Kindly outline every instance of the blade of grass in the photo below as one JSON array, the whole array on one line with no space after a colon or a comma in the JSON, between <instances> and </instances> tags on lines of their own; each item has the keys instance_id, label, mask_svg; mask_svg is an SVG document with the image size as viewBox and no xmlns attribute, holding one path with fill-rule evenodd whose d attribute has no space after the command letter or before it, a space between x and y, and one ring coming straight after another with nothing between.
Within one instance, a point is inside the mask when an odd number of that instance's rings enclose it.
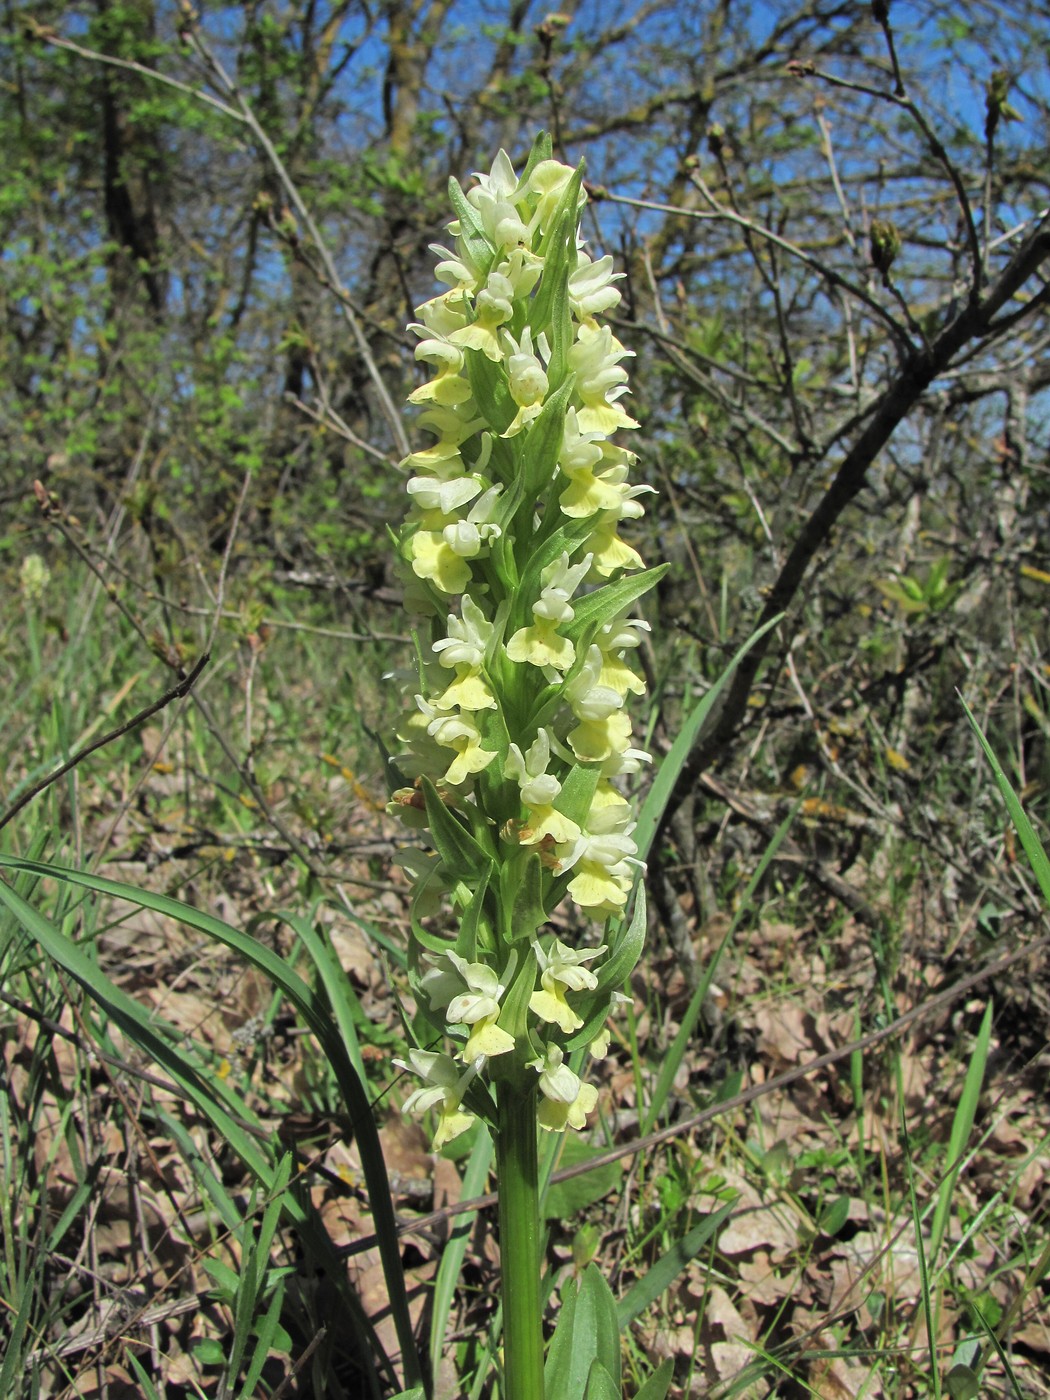
<instances>
[{"instance_id":1,"label":"blade of grass","mask_svg":"<svg viewBox=\"0 0 1050 1400\"><path fill-rule=\"evenodd\" d=\"M919 1286L926 1328L926 1342L930 1364L930 1394L937 1400L941 1397L941 1377L937 1359L934 1309L930 1283L927 1251L922 1238L922 1214L919 1205L915 1182L915 1171L911 1140L907 1124L905 1105L906 1100L899 1058L895 1066L904 1164L919 1274Z\"/></svg>"},{"instance_id":2,"label":"blade of grass","mask_svg":"<svg viewBox=\"0 0 1050 1400\"><path fill-rule=\"evenodd\" d=\"M802 800L801 796L772 836L749 882L725 934L711 959L683 1016L674 1040L665 1053L641 1128L642 1135L649 1133L666 1103L678 1071L689 1045L703 1005L721 958L742 920L751 911L754 895L778 849L789 831Z\"/></svg>"},{"instance_id":3,"label":"blade of grass","mask_svg":"<svg viewBox=\"0 0 1050 1400\"><path fill-rule=\"evenodd\" d=\"M17 1380L26 1371L27 1361L24 1348L32 1310L25 1302L23 1296L12 1300L15 1305L15 1315L7 1336L5 1353L3 1363L0 1367L0 1395L13 1397L21 1393ZM19 1281L22 1285L22 1293L28 1292L28 1281L23 1277Z\"/></svg>"},{"instance_id":4,"label":"blade of grass","mask_svg":"<svg viewBox=\"0 0 1050 1400\"><path fill-rule=\"evenodd\" d=\"M737 664L765 634L780 622L781 614L765 624L738 650L717 680L705 694L689 716L657 771L638 817L633 837L638 848L638 859L645 861L677 779L697 740L701 729L715 702L728 682Z\"/></svg>"},{"instance_id":5,"label":"blade of grass","mask_svg":"<svg viewBox=\"0 0 1050 1400\"><path fill-rule=\"evenodd\" d=\"M954 1116L947 1153L948 1170L940 1186L932 1223L928 1259L931 1270L935 1268L949 1218L954 1189L968 1141L973 1127L987 1063L993 1019L993 1006L990 1000L984 1014L967 1070L963 1088Z\"/></svg>"},{"instance_id":6,"label":"blade of grass","mask_svg":"<svg viewBox=\"0 0 1050 1400\"><path fill-rule=\"evenodd\" d=\"M32 906L21 900L7 884L0 880L0 899L17 918L50 958L78 982L93 1000L113 1021L170 1074L260 1179L268 1181L268 1166L255 1141L232 1116L233 1105L224 1101L228 1091L220 1080L206 1084L184 1054L175 1048L178 1033L170 1029L171 1042L158 1028L164 1024L149 1017L142 1007L114 984L84 952ZM255 1121L247 1106L237 1104L237 1111L248 1122Z\"/></svg>"},{"instance_id":7,"label":"blade of grass","mask_svg":"<svg viewBox=\"0 0 1050 1400\"><path fill-rule=\"evenodd\" d=\"M242 1250L241 1273L234 1319L234 1335L228 1372L231 1382L238 1376L255 1325L269 1267L270 1250L284 1206L283 1199L292 1174L292 1157L286 1152L278 1163L274 1174L272 1194L263 1211L257 1232L253 1232L246 1218L242 1239L249 1248ZM257 1342L247 1376L239 1392L240 1400L250 1400L266 1355L265 1347L260 1356ZM284 1286L279 1286L275 1291L279 1304ZM273 1319L273 1332L277 1319Z\"/></svg>"},{"instance_id":8,"label":"blade of grass","mask_svg":"<svg viewBox=\"0 0 1050 1400\"><path fill-rule=\"evenodd\" d=\"M266 1312L257 1324L254 1354L240 1392L240 1400L254 1400L258 1393L257 1386L270 1350L274 1345L280 1331L280 1316L284 1301L284 1285L283 1280L277 1283Z\"/></svg>"},{"instance_id":9,"label":"blade of grass","mask_svg":"<svg viewBox=\"0 0 1050 1400\"><path fill-rule=\"evenodd\" d=\"M960 695L960 700L969 721L990 765L1004 802L1038 882L1045 901L1050 905L1050 859L1041 844L1013 788L1006 776L993 750L965 701Z\"/></svg>"},{"instance_id":10,"label":"blade of grass","mask_svg":"<svg viewBox=\"0 0 1050 1400\"><path fill-rule=\"evenodd\" d=\"M356 1028L353 1004L357 999L346 973L331 948L317 932L309 920L283 910L278 917L292 928L316 967L350 1061L361 1083L368 1083Z\"/></svg>"},{"instance_id":11,"label":"blade of grass","mask_svg":"<svg viewBox=\"0 0 1050 1400\"><path fill-rule=\"evenodd\" d=\"M1024 1393L1021 1388L1008 1356L1001 1342L998 1329L992 1328L975 1302L971 1300L970 1305L975 1313L985 1333L995 1350L1003 1367L1009 1381L1014 1400L1024 1400Z\"/></svg>"},{"instance_id":12,"label":"blade of grass","mask_svg":"<svg viewBox=\"0 0 1050 1400\"><path fill-rule=\"evenodd\" d=\"M115 985L79 947L29 904L19 898L7 884L0 880L0 898L52 960L79 983L91 999L120 1029L170 1075L269 1193L272 1188L272 1162L238 1120L251 1124L256 1120L248 1107L217 1077L207 1081L176 1045L183 1038L172 1029L170 1042L162 1032L164 1028L135 1001ZM341 1278L329 1237L321 1230L312 1209L306 1209L294 1193L287 1193L292 1223L320 1256L329 1256L327 1266L337 1280ZM68 875L86 887L107 886L106 891L139 903L136 891L96 877L44 867L40 873L62 878ZM299 983L305 993L305 1005L312 1005L312 993L268 950L258 946L257 951L266 953L266 961L279 963L282 979ZM324 1048L333 1060L341 1051L345 1075L357 1082L341 1047L329 1033ZM164 898L165 912L181 909L213 925L221 922ZM348 1286L340 1293L349 1306L361 1306ZM392 1237L398 1265L397 1277L403 1288L396 1234ZM382 1164L375 1125L369 1113L368 1120ZM19 861L0 856L0 864L18 867ZM393 1227L392 1202L387 1188L385 1198ZM373 1393L379 1397L378 1378L372 1373ZM415 1350L405 1364L419 1366ZM240 942L245 941L238 931L223 927ZM389 1367L381 1347L376 1354ZM374 1220L381 1213L374 1203ZM360 1139L362 1163L366 1155ZM163 896L149 896L153 903Z\"/></svg>"},{"instance_id":13,"label":"blade of grass","mask_svg":"<svg viewBox=\"0 0 1050 1400\"><path fill-rule=\"evenodd\" d=\"M125 1350L125 1355L136 1378L142 1389L143 1400L163 1400L145 1369L139 1361L132 1348L128 1347Z\"/></svg>"},{"instance_id":14,"label":"blade of grass","mask_svg":"<svg viewBox=\"0 0 1050 1400\"><path fill-rule=\"evenodd\" d=\"M292 1002L314 1034L331 1065L352 1122L362 1162L395 1329L402 1352L406 1380L410 1385L423 1383L406 1296L394 1209L382 1151L365 1084L356 1074L335 1022L313 990L273 950L219 919L169 897L72 869L0 854L0 867L34 873L126 901L187 925L233 949L270 978ZM175 1077L182 1071L178 1056L156 1035L140 1008L104 978L96 984L109 1000L118 1025L121 1017L137 1030L136 1039L152 1055L163 1054L163 1063ZM51 928L40 944L99 1001L91 982L103 975L71 941ZM241 1158L255 1171L264 1167L255 1145L224 1111L232 1136L228 1141L241 1143L248 1155ZM198 1080L189 1093L206 1114L217 1100L202 1091ZM32 920L26 928L42 927L30 905L17 901ZM18 898L0 881L0 899ZM62 960L70 957L78 972Z\"/></svg>"},{"instance_id":15,"label":"blade of grass","mask_svg":"<svg viewBox=\"0 0 1050 1400\"><path fill-rule=\"evenodd\" d=\"M732 1209L731 1201L702 1220L666 1251L651 1267L617 1302L617 1321L621 1332L673 1284L675 1279L728 1219Z\"/></svg>"},{"instance_id":16,"label":"blade of grass","mask_svg":"<svg viewBox=\"0 0 1050 1400\"><path fill-rule=\"evenodd\" d=\"M469 1217L454 1224L450 1238L444 1247L433 1289L429 1351L431 1375L437 1380L444 1347L444 1341L455 1293L467 1248L473 1229L473 1222ZM466 1200L483 1193L493 1154L493 1144L489 1132L482 1128L471 1152L462 1180L462 1196Z\"/></svg>"},{"instance_id":17,"label":"blade of grass","mask_svg":"<svg viewBox=\"0 0 1050 1400\"><path fill-rule=\"evenodd\" d=\"M154 1108L154 1115L166 1134L176 1146L194 1178L203 1200L209 1201L225 1230L232 1233L238 1229L241 1217L232 1199L211 1166L206 1162L193 1138L180 1122L162 1109Z\"/></svg>"}]
</instances>

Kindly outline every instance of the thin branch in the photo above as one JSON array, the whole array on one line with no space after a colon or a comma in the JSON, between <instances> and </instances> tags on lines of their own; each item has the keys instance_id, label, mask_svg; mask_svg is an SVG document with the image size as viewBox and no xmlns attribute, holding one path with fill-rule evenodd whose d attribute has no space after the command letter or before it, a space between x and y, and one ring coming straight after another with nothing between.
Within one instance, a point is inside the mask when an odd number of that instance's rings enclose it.
<instances>
[{"instance_id":1,"label":"thin branch","mask_svg":"<svg viewBox=\"0 0 1050 1400\"><path fill-rule=\"evenodd\" d=\"M194 26L186 31L186 38L222 85L229 97L233 100L278 177L288 198L316 248L332 287L341 293L339 303L401 456L408 456L410 447L400 413L395 406L373 356L359 320L348 303L348 295L340 277L333 258L310 210L284 164L274 144L262 126L244 95L204 40L198 27Z\"/></svg>"},{"instance_id":2,"label":"thin branch","mask_svg":"<svg viewBox=\"0 0 1050 1400\"><path fill-rule=\"evenodd\" d=\"M868 292L787 239L765 226L718 204L694 171L693 180L715 207L707 210L690 209L616 194L606 190L604 197L612 202L650 211L700 221L714 221L731 223L779 247L833 285L844 290L867 306L877 318L885 324L902 350L909 355L914 349L905 328Z\"/></svg>"},{"instance_id":3,"label":"thin branch","mask_svg":"<svg viewBox=\"0 0 1050 1400\"><path fill-rule=\"evenodd\" d=\"M830 124L823 111L818 109L816 113L816 118L823 140L823 150L836 198L842 214L843 233L852 251L857 253L857 245L852 226L852 221L848 202L841 182L835 157Z\"/></svg>"},{"instance_id":4,"label":"thin branch","mask_svg":"<svg viewBox=\"0 0 1050 1400\"><path fill-rule=\"evenodd\" d=\"M980 244L971 208L961 176L946 149L918 106L908 95L893 50L892 39L887 22L883 27L889 41L898 90L891 93L817 69L806 69L806 76L814 77L830 86L860 93L902 109L913 119L926 141L933 156L946 172L953 187L966 230L973 265L972 298L979 294L984 281Z\"/></svg>"},{"instance_id":5,"label":"thin branch","mask_svg":"<svg viewBox=\"0 0 1050 1400\"><path fill-rule=\"evenodd\" d=\"M183 698L189 694L210 658L210 653L205 652L197 661L190 672L160 698L138 712L128 720L78 751L67 761L31 787L0 816L0 829L7 825L30 801L81 763L93 753L133 730L174 701Z\"/></svg>"},{"instance_id":6,"label":"thin branch","mask_svg":"<svg viewBox=\"0 0 1050 1400\"><path fill-rule=\"evenodd\" d=\"M390 456L355 434L326 400L320 411L311 407L290 391L284 394L285 401L291 404L315 423L335 433L359 449L387 466L391 465Z\"/></svg>"},{"instance_id":7,"label":"thin branch","mask_svg":"<svg viewBox=\"0 0 1050 1400\"><path fill-rule=\"evenodd\" d=\"M713 378L700 374L693 360L708 364L729 378L758 387L763 387L758 380L731 366L724 365L685 346L675 338L662 334L650 324L614 318L614 323L639 334L644 334L664 347L673 362L686 379L707 394L729 414L741 417L750 426L762 432L789 457L800 455L801 448L787 438L749 406L730 397Z\"/></svg>"},{"instance_id":8,"label":"thin branch","mask_svg":"<svg viewBox=\"0 0 1050 1400\"><path fill-rule=\"evenodd\" d=\"M41 25L29 17L23 17L33 36L52 47L61 48L90 61L128 71L173 89L189 97L212 107L225 116L246 125L245 115L201 88L195 88L164 73L133 60L128 60L86 48L70 40L63 38L47 26Z\"/></svg>"},{"instance_id":9,"label":"thin branch","mask_svg":"<svg viewBox=\"0 0 1050 1400\"><path fill-rule=\"evenodd\" d=\"M1050 304L1050 284L1047 284L1026 303L1015 311L1001 317L990 324L988 330L990 335L999 335L1013 328L1016 324L1034 311Z\"/></svg>"},{"instance_id":10,"label":"thin branch","mask_svg":"<svg viewBox=\"0 0 1050 1400\"><path fill-rule=\"evenodd\" d=\"M1005 269L982 302L970 300L927 351L913 355L872 407L869 420L844 458L832 482L802 528L774 584L767 593L765 604L752 632L779 615L787 613L816 554L826 542L842 513L866 484L869 468L934 380L949 367L965 346L988 337L998 312L1050 257L1050 222L1044 221ZM665 813L665 823L674 809L695 787L700 776L738 730L747 711L748 695L778 628L763 636L738 666L708 730L681 771Z\"/></svg>"}]
</instances>

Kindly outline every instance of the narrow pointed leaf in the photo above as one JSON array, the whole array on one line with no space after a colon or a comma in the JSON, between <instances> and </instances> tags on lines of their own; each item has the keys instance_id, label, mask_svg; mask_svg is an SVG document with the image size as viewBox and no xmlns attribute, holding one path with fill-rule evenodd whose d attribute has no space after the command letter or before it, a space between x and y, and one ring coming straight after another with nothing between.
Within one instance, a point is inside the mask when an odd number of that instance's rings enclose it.
<instances>
[{"instance_id":1,"label":"narrow pointed leaf","mask_svg":"<svg viewBox=\"0 0 1050 1400\"><path fill-rule=\"evenodd\" d=\"M739 662L768 631L777 625L781 619L779 614L755 633L736 653L718 679L697 705L680 731L670 750L658 769L642 808L634 834L640 860L645 860L676 782L696 742L704 723Z\"/></svg>"},{"instance_id":2,"label":"narrow pointed leaf","mask_svg":"<svg viewBox=\"0 0 1050 1400\"><path fill-rule=\"evenodd\" d=\"M733 1207L731 1203L727 1203L695 1226L680 1240L664 1253L640 1279L620 1299L616 1309L618 1325L623 1330L671 1286L679 1275L699 1252L716 1234L729 1217Z\"/></svg>"}]
</instances>

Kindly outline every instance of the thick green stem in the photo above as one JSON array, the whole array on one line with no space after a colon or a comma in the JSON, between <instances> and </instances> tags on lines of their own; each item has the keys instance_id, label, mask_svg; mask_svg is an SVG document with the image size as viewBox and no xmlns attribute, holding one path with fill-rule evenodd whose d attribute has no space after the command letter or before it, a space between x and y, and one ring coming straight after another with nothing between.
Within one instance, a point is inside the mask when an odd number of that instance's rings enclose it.
<instances>
[{"instance_id":1,"label":"thick green stem","mask_svg":"<svg viewBox=\"0 0 1050 1400\"><path fill-rule=\"evenodd\" d=\"M504 1339L503 1400L544 1400L542 1316L540 1294L541 1266L541 1238L538 1195L537 1111L535 1087L525 1091L503 1083L499 1089L499 1123L496 1139Z\"/></svg>"}]
</instances>

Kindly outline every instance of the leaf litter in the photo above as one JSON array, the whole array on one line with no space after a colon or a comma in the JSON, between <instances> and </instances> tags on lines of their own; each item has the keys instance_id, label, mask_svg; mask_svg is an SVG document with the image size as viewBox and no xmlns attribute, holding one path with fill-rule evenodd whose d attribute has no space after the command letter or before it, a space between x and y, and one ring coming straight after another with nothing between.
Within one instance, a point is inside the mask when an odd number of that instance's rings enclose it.
<instances>
[{"instance_id":1,"label":"leaf litter","mask_svg":"<svg viewBox=\"0 0 1050 1400\"><path fill-rule=\"evenodd\" d=\"M636 1323L633 1346L652 1360L675 1359L674 1397L714 1395L920 1396L928 1363L918 1244L904 1202L908 1152L921 1200L934 1196L981 996L909 1028L897 1049L865 1056L859 1113L846 1058L641 1156L612 1192L598 1193L579 1218L551 1222L550 1253L572 1275L570 1243L583 1223L598 1227L599 1256L621 1293L644 1272L659 1237L667 1244L730 1195L736 1203L716 1249L687 1266L675 1287ZM149 1360L169 1396L216 1393L216 1371L199 1360L201 1342L227 1343L233 1317L213 1295L203 1262L214 1256L237 1268L236 1243L210 1209L178 1146L159 1128L158 1110L180 1120L201 1159L243 1207L251 1191L246 1175L176 1096L98 1062L67 1004L51 1042L54 1084L40 1099L31 1153L49 1219L67 1209L91 1159L92 1200L51 1262L62 1295L61 1327L39 1343L42 1397L138 1394L126 1350ZM397 1348L352 1131L325 1105L324 1072L312 1047L257 975L194 934L146 912L119 910L99 940L99 954L116 980L187 1037L220 1075L244 1075L248 1100L263 1128L295 1146L311 1198L389 1355ZM742 1088L761 1084L851 1041L859 1008L867 1022L878 1005L867 932L849 920L834 941L831 967L815 929L765 922L718 969L716 1025L695 1035L672 1090L669 1115L690 1116L732 1072ZM1025 1285L1025 1238L1046 1232L1050 1165L1045 1108L1046 1062L1020 1060L1002 1045L986 1082L975 1147L959 1179L946 1241L955 1254L939 1311L938 1353L943 1369L960 1337L974 1334L970 1297L1006 1313ZM329 904L317 910L366 1018L359 1030L399 1219L413 1321L425 1346L428 1294L452 1224L434 1212L457 1204L462 1191L456 1163L430 1154L423 1131L402 1119L392 1054L401 1034L389 969L362 928ZM207 869L176 880L192 899L242 927L255 915L297 905L292 871L243 848L222 860L220 881ZM635 978L636 1032L641 1063L658 1066L688 999L677 961L655 958L646 984ZM396 882L376 891L376 804L349 801L344 835L371 840L368 856L341 858L346 876L361 875L354 914L402 937L408 916ZM489 1210L475 1224L448 1330L454 1345L491 1324L497 1243ZM625 1046L615 1047L603 1067L597 1147L629 1142L638 1132L637 1078ZM1037 1395L1050 1347L1045 1282L1020 1312L1009 1335L1022 1394ZM901 959L893 1009L902 1015L951 976L914 947ZM165 889L184 864L140 844L136 855L107 870L117 878ZM36 1027L27 1020L3 1048L14 1111L24 1099ZM273 1263L301 1266L295 1239L280 1231ZM763 1353L779 1358L769 1381L746 1381ZM289 1358L274 1356L267 1372L275 1382L292 1376ZM63 1112L70 1102L85 1116L77 1141ZM111 1029L112 1047L136 1068L142 1061ZM271 923L267 935L291 955L289 935ZM967 1227L995 1213L996 1232ZM834 1221L824 1214L840 1195L846 1204ZM304 1374L288 1393L312 1394ZM653 1235L641 1252L629 1241ZM929 1245L927 1215L919 1239Z\"/></svg>"}]
</instances>

